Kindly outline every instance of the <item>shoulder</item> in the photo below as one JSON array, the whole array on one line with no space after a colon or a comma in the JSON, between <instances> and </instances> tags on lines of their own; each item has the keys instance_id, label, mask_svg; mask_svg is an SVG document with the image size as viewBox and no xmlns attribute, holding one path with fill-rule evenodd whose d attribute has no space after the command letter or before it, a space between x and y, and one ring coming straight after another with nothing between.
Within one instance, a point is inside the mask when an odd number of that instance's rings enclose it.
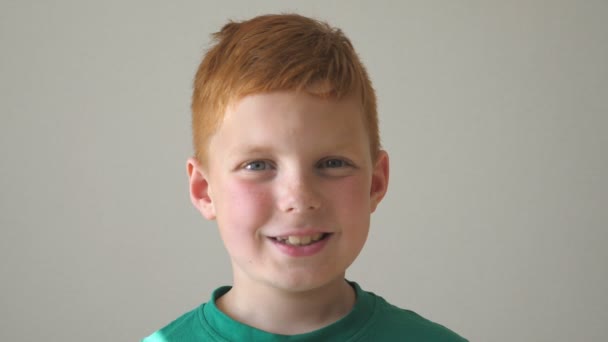
<instances>
[{"instance_id":1,"label":"shoulder","mask_svg":"<svg viewBox=\"0 0 608 342\"><path fill-rule=\"evenodd\" d=\"M389 303L383 298L372 293L369 294L376 298L376 303L371 326L366 330L370 333L368 337L374 337L374 340L390 340L386 338L408 337L408 339L419 341L440 342L464 342L468 341L443 325L433 322L410 310L403 309Z\"/></svg>"},{"instance_id":2,"label":"shoulder","mask_svg":"<svg viewBox=\"0 0 608 342\"><path fill-rule=\"evenodd\" d=\"M153 342L192 341L199 341L202 336L197 336L204 332L201 328L201 323L199 314L204 305L204 304L182 315L161 329L155 332L151 335L143 339L142 342Z\"/></svg>"}]
</instances>

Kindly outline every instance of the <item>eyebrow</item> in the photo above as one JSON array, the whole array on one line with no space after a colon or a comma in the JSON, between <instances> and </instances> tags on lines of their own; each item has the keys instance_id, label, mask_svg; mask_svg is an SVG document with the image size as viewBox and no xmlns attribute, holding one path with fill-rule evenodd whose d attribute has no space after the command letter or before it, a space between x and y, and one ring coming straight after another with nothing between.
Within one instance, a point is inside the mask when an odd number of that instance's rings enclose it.
<instances>
[{"instance_id":1,"label":"eyebrow","mask_svg":"<svg viewBox=\"0 0 608 342\"><path fill-rule=\"evenodd\" d=\"M241 155L249 155L266 154L268 153L273 149L268 147L257 145L248 145L244 147L239 147L233 148L228 151L228 155L230 156Z\"/></svg>"},{"instance_id":2,"label":"eyebrow","mask_svg":"<svg viewBox=\"0 0 608 342\"><path fill-rule=\"evenodd\" d=\"M268 154L275 150L275 147L271 146L255 145L251 144L243 147L237 147L232 149L228 151L228 155L232 156L245 155L261 155ZM341 142L331 146L327 152L328 154L336 153L353 152L353 144L348 142Z\"/></svg>"}]
</instances>

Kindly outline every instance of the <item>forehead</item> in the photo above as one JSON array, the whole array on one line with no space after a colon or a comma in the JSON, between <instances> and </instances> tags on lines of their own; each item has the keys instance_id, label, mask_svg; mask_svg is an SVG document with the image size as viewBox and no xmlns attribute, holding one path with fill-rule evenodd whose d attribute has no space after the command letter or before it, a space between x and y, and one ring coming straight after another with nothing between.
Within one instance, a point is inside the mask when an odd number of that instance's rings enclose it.
<instances>
[{"instance_id":1,"label":"forehead","mask_svg":"<svg viewBox=\"0 0 608 342\"><path fill-rule=\"evenodd\" d=\"M338 144L342 140L347 140L351 144L358 139L367 142L367 137L363 115L363 111L359 101L354 97L348 97L343 99L323 98L301 92L274 92L249 95L244 97L228 106L225 115L214 140L221 140L223 144L257 144L277 142L284 144L308 142L309 144L318 143Z\"/></svg>"},{"instance_id":2,"label":"forehead","mask_svg":"<svg viewBox=\"0 0 608 342\"><path fill-rule=\"evenodd\" d=\"M355 120L362 123L362 108L354 98L337 99L320 97L300 92L273 92L250 95L237 101L227 109L223 124L234 125L247 129L247 125L237 123L259 124L268 129L280 130L285 127L297 126L299 129L308 127L318 129L342 122L341 128L346 121Z\"/></svg>"}]
</instances>

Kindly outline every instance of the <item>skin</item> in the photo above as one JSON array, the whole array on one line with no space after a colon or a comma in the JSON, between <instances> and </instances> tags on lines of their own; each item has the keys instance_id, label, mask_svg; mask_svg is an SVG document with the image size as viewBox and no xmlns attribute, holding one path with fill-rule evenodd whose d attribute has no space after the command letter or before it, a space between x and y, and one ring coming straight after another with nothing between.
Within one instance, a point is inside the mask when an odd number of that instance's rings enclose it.
<instances>
[{"instance_id":1,"label":"skin","mask_svg":"<svg viewBox=\"0 0 608 342\"><path fill-rule=\"evenodd\" d=\"M356 99L348 98L337 101L294 92L274 92L247 96L228 107L221 126L211 139L208 148L208 163L205 168L193 158L188 160L191 201L206 219L217 220L220 234L231 259L233 270L233 288L216 302L221 310L238 321L269 332L291 335L316 330L345 316L353 307L355 300L354 291L344 280L346 270L357 257L367 238L371 214L386 193L389 173L388 156L383 150L373 162L361 107ZM273 238L291 235L310 235L317 233L329 234L320 249L311 255L295 256L284 253Z\"/></svg>"}]
</instances>

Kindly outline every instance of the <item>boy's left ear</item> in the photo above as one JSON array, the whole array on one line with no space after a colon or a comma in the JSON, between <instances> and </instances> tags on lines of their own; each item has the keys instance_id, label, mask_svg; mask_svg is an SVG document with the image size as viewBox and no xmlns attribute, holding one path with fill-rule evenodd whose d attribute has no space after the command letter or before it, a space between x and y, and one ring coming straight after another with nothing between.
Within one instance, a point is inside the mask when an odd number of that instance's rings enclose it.
<instances>
[{"instance_id":1,"label":"boy's left ear","mask_svg":"<svg viewBox=\"0 0 608 342\"><path fill-rule=\"evenodd\" d=\"M388 188L389 174L389 160L387 152L381 149L378 154L372 173L372 177L370 191L370 196L371 212L374 212L386 193Z\"/></svg>"}]
</instances>

